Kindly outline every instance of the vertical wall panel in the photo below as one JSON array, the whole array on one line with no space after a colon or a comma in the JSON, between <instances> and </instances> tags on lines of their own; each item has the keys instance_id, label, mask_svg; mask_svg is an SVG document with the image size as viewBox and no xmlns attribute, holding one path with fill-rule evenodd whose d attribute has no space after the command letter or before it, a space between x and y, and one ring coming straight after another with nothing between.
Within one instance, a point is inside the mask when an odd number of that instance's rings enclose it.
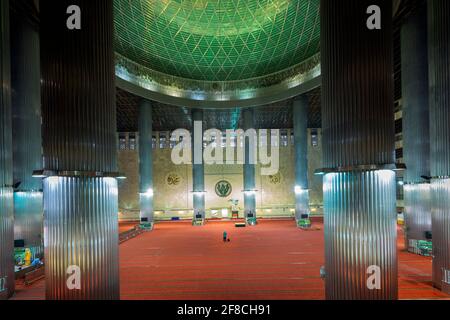
<instances>
[{"instance_id":1,"label":"vertical wall panel","mask_svg":"<svg viewBox=\"0 0 450 320\"><path fill-rule=\"evenodd\" d=\"M10 53L9 4L9 0L2 0L0 3L0 99L0 280L5 288L0 288L0 299L6 298L13 294L15 285L14 280L14 270L13 249L14 243L13 222L13 218L12 167L12 162L11 95L10 70Z\"/></svg>"}]
</instances>

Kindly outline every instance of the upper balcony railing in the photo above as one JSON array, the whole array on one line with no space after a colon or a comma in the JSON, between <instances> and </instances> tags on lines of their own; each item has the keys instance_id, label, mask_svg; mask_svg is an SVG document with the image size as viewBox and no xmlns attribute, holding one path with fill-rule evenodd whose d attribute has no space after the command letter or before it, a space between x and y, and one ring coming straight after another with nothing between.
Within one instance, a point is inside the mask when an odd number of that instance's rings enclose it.
<instances>
[{"instance_id":1,"label":"upper balcony railing","mask_svg":"<svg viewBox=\"0 0 450 320\"><path fill-rule=\"evenodd\" d=\"M261 96L263 94L272 94L284 90L296 87L313 79L319 76L321 72L320 65L320 54L317 54L301 63L286 69L264 76L242 80L230 81L208 81L189 79L174 76L156 71L141 65L117 53L115 57L116 72L116 76L123 80L145 89L170 96L180 98L203 101L217 101L240 100L250 99Z\"/></svg>"}]
</instances>

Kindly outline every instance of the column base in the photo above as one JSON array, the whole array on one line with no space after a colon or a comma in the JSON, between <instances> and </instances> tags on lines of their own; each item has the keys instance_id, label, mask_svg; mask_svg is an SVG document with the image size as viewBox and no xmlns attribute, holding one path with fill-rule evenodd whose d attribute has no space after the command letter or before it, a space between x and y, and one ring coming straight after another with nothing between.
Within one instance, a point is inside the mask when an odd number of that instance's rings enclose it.
<instances>
[{"instance_id":1,"label":"column base","mask_svg":"<svg viewBox=\"0 0 450 320\"><path fill-rule=\"evenodd\" d=\"M46 299L51 300L118 300L120 296L119 286L118 233L118 193L117 182L115 178L61 177L51 177L44 180L45 239L46 283Z\"/></svg>"},{"instance_id":2,"label":"column base","mask_svg":"<svg viewBox=\"0 0 450 320\"><path fill-rule=\"evenodd\" d=\"M432 225L433 247L433 283L435 287L449 294L450 294L450 179L434 179L431 184L432 196L431 206L432 210Z\"/></svg>"},{"instance_id":3,"label":"column base","mask_svg":"<svg viewBox=\"0 0 450 320\"><path fill-rule=\"evenodd\" d=\"M206 220L204 219L193 219L192 224L194 226L204 226L206 222Z\"/></svg>"},{"instance_id":4,"label":"column base","mask_svg":"<svg viewBox=\"0 0 450 320\"><path fill-rule=\"evenodd\" d=\"M151 192L145 193L141 193L140 196L140 226L142 230L149 231L153 230L154 219L153 200L153 191Z\"/></svg>"},{"instance_id":5,"label":"column base","mask_svg":"<svg viewBox=\"0 0 450 320\"><path fill-rule=\"evenodd\" d=\"M324 178L325 243L326 261L325 265L326 273L326 298L330 300L393 300L398 298L396 207L395 172L387 170L361 171L334 173L327 174Z\"/></svg>"},{"instance_id":6,"label":"column base","mask_svg":"<svg viewBox=\"0 0 450 320\"><path fill-rule=\"evenodd\" d=\"M37 255L43 254L43 192L14 192L14 209L15 215L14 228L15 240L24 240L26 247L30 247L35 249Z\"/></svg>"},{"instance_id":7,"label":"column base","mask_svg":"<svg viewBox=\"0 0 450 320\"><path fill-rule=\"evenodd\" d=\"M296 220L296 224L299 229L309 229L313 226L312 225L311 221L308 216L308 218Z\"/></svg>"},{"instance_id":8,"label":"column base","mask_svg":"<svg viewBox=\"0 0 450 320\"><path fill-rule=\"evenodd\" d=\"M12 188L4 187L0 187L0 300L6 300L13 296L15 289L14 262L13 254L14 250L14 223L13 200L13 192Z\"/></svg>"},{"instance_id":9,"label":"column base","mask_svg":"<svg viewBox=\"0 0 450 320\"><path fill-rule=\"evenodd\" d=\"M141 230L148 232L153 231L154 227L154 222L141 222L139 226Z\"/></svg>"},{"instance_id":10,"label":"column base","mask_svg":"<svg viewBox=\"0 0 450 320\"><path fill-rule=\"evenodd\" d=\"M256 217L246 217L246 225L251 226L255 226L259 223L258 222Z\"/></svg>"},{"instance_id":11,"label":"column base","mask_svg":"<svg viewBox=\"0 0 450 320\"><path fill-rule=\"evenodd\" d=\"M407 250L412 253L424 256L431 256L431 234L432 230L431 221L431 209L430 205L431 195L431 188L430 184L406 184L404 187L405 215L405 241Z\"/></svg>"},{"instance_id":12,"label":"column base","mask_svg":"<svg viewBox=\"0 0 450 320\"><path fill-rule=\"evenodd\" d=\"M247 191L245 192L244 193L244 215L245 221L248 226L253 226L257 225L256 206L256 196L253 190L249 192Z\"/></svg>"}]
</instances>

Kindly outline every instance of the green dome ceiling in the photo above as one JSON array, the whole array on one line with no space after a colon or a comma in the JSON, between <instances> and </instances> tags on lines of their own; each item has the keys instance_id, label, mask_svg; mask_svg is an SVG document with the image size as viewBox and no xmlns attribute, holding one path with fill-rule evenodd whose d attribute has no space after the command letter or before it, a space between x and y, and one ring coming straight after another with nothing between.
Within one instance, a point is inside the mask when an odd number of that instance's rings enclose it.
<instances>
[{"instance_id":1,"label":"green dome ceiling","mask_svg":"<svg viewBox=\"0 0 450 320\"><path fill-rule=\"evenodd\" d=\"M198 80L221 81L241 80L268 75L295 65L319 52L320 32L319 0L115 0L116 51L131 60L153 70L179 77Z\"/></svg>"}]
</instances>

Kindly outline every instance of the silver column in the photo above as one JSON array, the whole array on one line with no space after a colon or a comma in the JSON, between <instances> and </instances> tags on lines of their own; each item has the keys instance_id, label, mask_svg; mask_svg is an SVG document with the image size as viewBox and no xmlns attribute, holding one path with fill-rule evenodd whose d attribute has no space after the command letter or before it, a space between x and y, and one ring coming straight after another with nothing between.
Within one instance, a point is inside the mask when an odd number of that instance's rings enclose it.
<instances>
[{"instance_id":1,"label":"silver column","mask_svg":"<svg viewBox=\"0 0 450 320\"><path fill-rule=\"evenodd\" d=\"M309 203L308 168L308 160L307 156L308 148L308 105L309 103L307 95L303 95L295 99L293 105L294 138L295 150L295 179L296 183L295 187L296 207L295 215L297 221L301 219L303 215L309 215L310 213Z\"/></svg>"},{"instance_id":2,"label":"silver column","mask_svg":"<svg viewBox=\"0 0 450 320\"><path fill-rule=\"evenodd\" d=\"M256 194L255 190L256 186L255 175L255 164L251 163L252 156L251 156L250 152L252 152L251 147L250 138L246 138L244 142L245 154L243 170L244 180L244 196L245 218L256 218ZM243 113L244 130L246 131L254 128L254 108L247 108L242 111Z\"/></svg>"},{"instance_id":3,"label":"silver column","mask_svg":"<svg viewBox=\"0 0 450 320\"><path fill-rule=\"evenodd\" d=\"M13 192L12 188L13 178L12 155L11 102L10 63L10 43L9 14L9 0L2 0L0 3L0 79L1 83L0 92L0 192L0 300L6 299L14 293L15 284L14 275L14 261L13 257L14 243L14 224L13 201Z\"/></svg>"},{"instance_id":4,"label":"silver column","mask_svg":"<svg viewBox=\"0 0 450 320\"><path fill-rule=\"evenodd\" d=\"M450 294L450 171L450 73L449 67L450 63L450 2L445 0L428 0L428 28L430 99L430 130L431 152L432 200L432 224L433 246L433 282L436 287Z\"/></svg>"},{"instance_id":5,"label":"silver column","mask_svg":"<svg viewBox=\"0 0 450 320\"><path fill-rule=\"evenodd\" d=\"M404 196L405 206L406 240L409 250L414 252L414 240L426 240L426 232L431 230L430 185L423 177L430 177L429 107L428 94L428 59L427 46L423 45L427 42L427 24L426 5L422 4L405 22L402 27L401 41L402 51L402 86L404 158L407 169L405 179Z\"/></svg>"},{"instance_id":6,"label":"silver column","mask_svg":"<svg viewBox=\"0 0 450 320\"><path fill-rule=\"evenodd\" d=\"M323 141L325 173L324 182L326 299L397 299L397 285L396 214L395 174L393 170L395 161L392 61L392 2L384 0L369 1L365 0L321 0L321 32ZM381 30L368 30L366 10L376 4L381 10Z\"/></svg>"},{"instance_id":7,"label":"silver column","mask_svg":"<svg viewBox=\"0 0 450 320\"><path fill-rule=\"evenodd\" d=\"M194 220L204 220L206 212L205 211L205 191L204 172L203 149L203 110L199 109L192 109L193 131L192 137L193 141L192 145L193 157L192 156L193 163L193 198ZM195 152L196 148L196 141L200 148L198 153ZM201 218L197 218L197 216L201 216Z\"/></svg>"},{"instance_id":8,"label":"silver column","mask_svg":"<svg viewBox=\"0 0 450 320\"><path fill-rule=\"evenodd\" d=\"M45 227L46 290L46 298L53 300L119 300L118 243L118 223L117 219L118 205L117 200L118 194L117 181L113 178L48 177L44 183ZM79 289L70 289L66 283L76 284L76 280L71 281L69 277L74 271L73 267L80 269Z\"/></svg>"},{"instance_id":9,"label":"silver column","mask_svg":"<svg viewBox=\"0 0 450 320\"><path fill-rule=\"evenodd\" d=\"M46 267L46 299L119 299L118 232L118 196L116 176L117 165L116 134L116 116L113 47L113 0L100 1L80 0L76 2L82 11L81 30L70 30L66 28L66 10L74 2L70 0L40 0L41 18L42 104L43 126L44 166L48 176L44 181L44 227Z\"/></svg>"},{"instance_id":10,"label":"silver column","mask_svg":"<svg viewBox=\"0 0 450 320\"><path fill-rule=\"evenodd\" d=\"M147 224L152 223L154 219L153 204L153 167L152 154L153 150L152 145L152 139L153 135L152 128L152 106L150 101L146 100L142 100L139 107L139 156L140 178L140 213L141 223Z\"/></svg>"},{"instance_id":11,"label":"silver column","mask_svg":"<svg viewBox=\"0 0 450 320\"><path fill-rule=\"evenodd\" d=\"M14 199L15 223L15 239L25 239L25 245L41 250L42 242L43 207L42 180L32 177L33 171L42 168L41 108L40 79L40 53L38 25L38 12L32 0L16 0L11 5L12 10L11 33L15 36L11 38L12 84L13 139L14 177L14 183L19 185L15 188Z\"/></svg>"}]
</instances>

